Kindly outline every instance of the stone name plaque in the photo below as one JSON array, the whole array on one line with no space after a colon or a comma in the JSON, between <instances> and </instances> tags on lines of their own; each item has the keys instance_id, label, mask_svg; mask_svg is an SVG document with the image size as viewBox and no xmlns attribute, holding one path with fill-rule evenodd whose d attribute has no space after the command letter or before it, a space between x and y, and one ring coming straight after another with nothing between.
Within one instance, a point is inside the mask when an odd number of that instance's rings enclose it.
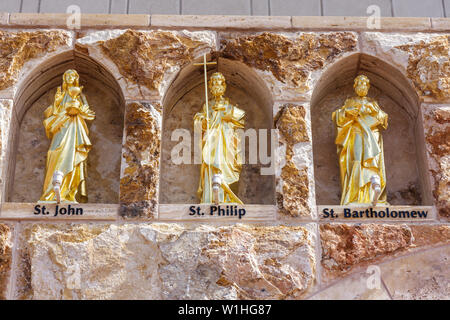
<instances>
[{"instance_id":1,"label":"stone name plaque","mask_svg":"<svg viewBox=\"0 0 450 320\"><path fill-rule=\"evenodd\" d=\"M1 207L0 219L27 220L100 220L116 220L118 216L119 206L118 204L83 204L63 203L59 204L51 203L3 203Z\"/></svg>"},{"instance_id":2,"label":"stone name plaque","mask_svg":"<svg viewBox=\"0 0 450 320\"><path fill-rule=\"evenodd\" d=\"M276 219L276 207L271 205L247 205L225 204L216 205L204 204L163 204L159 206L159 220L191 220L215 222L218 221L270 221Z\"/></svg>"},{"instance_id":3,"label":"stone name plaque","mask_svg":"<svg viewBox=\"0 0 450 320\"><path fill-rule=\"evenodd\" d=\"M331 206L323 205L318 207L318 212L317 212L319 219L323 221L332 220L364 220L387 221L411 221L434 220L436 217L435 209L431 206L389 206L381 205L373 207L371 206Z\"/></svg>"}]
</instances>

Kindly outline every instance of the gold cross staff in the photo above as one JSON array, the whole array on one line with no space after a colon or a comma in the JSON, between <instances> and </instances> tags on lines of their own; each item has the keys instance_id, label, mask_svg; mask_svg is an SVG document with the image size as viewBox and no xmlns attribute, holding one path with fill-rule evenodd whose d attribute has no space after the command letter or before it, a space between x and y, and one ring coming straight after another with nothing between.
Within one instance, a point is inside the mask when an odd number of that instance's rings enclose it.
<instances>
[{"instance_id":1,"label":"gold cross staff","mask_svg":"<svg viewBox=\"0 0 450 320\"><path fill-rule=\"evenodd\" d=\"M192 65L196 66L203 65L204 69L204 73L205 91L206 114L207 122L207 132L209 132L209 113L208 98L207 77L207 65L214 65L218 63L216 62L207 62L206 59L206 52L203 56L203 63L195 63ZM209 182L210 186L209 190L212 190L212 181L210 163L208 163L208 168Z\"/></svg>"}]
</instances>

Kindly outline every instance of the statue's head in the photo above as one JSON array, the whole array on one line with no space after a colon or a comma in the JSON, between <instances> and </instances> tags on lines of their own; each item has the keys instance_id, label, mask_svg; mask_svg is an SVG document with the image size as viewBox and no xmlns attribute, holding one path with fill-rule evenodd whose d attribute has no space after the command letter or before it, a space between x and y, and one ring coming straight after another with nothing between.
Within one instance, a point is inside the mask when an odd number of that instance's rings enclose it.
<instances>
[{"instance_id":1,"label":"statue's head","mask_svg":"<svg viewBox=\"0 0 450 320\"><path fill-rule=\"evenodd\" d=\"M368 77L364 75L360 75L355 78L353 87L357 95L361 97L365 97L367 95L370 88L370 81Z\"/></svg>"},{"instance_id":2,"label":"statue's head","mask_svg":"<svg viewBox=\"0 0 450 320\"><path fill-rule=\"evenodd\" d=\"M63 76L63 83L64 87L77 86L79 86L79 76L76 70L70 69L66 71Z\"/></svg>"},{"instance_id":3,"label":"statue's head","mask_svg":"<svg viewBox=\"0 0 450 320\"><path fill-rule=\"evenodd\" d=\"M225 78L222 73L218 72L214 72L211 76L209 80L209 88L211 92L214 97L219 97L223 96L226 90L226 85Z\"/></svg>"}]
</instances>

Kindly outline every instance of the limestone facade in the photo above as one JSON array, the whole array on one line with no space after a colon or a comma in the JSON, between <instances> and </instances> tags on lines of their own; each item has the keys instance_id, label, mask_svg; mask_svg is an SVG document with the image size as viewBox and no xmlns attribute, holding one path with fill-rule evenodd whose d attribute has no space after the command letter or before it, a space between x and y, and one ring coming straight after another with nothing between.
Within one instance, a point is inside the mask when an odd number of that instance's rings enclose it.
<instances>
[{"instance_id":1,"label":"limestone facade","mask_svg":"<svg viewBox=\"0 0 450 320\"><path fill-rule=\"evenodd\" d=\"M66 15L10 14L0 22L0 299L403 299L449 299L450 197L450 21L417 18L416 24L393 18L382 19L380 30L368 29L359 18L309 18L255 17L245 22L236 17L188 17L84 15L78 31L65 27ZM203 99L203 69L193 64L201 61L204 55L218 63L207 70L223 72L228 82L227 95L249 114L248 128L272 130L274 174L262 176L260 172L268 164L244 165L237 193L247 204L274 214L266 220L252 220L170 219L160 216L160 206L195 205L199 166L193 163L176 166L171 163L172 131L180 128L192 133L192 115L200 110ZM385 141L389 202L393 205L430 208L433 213L427 221L334 221L321 219L318 205L339 205L339 182L330 111L339 108L351 92L352 79L363 72L372 80L370 93L391 118ZM90 128L93 148L88 167L89 208L93 213L88 218L72 217L42 220L32 213L41 188L48 144L41 125L43 110L48 106L65 69L77 68L89 103L98 116ZM373 272L380 272L381 286L367 285Z\"/></svg>"}]
</instances>

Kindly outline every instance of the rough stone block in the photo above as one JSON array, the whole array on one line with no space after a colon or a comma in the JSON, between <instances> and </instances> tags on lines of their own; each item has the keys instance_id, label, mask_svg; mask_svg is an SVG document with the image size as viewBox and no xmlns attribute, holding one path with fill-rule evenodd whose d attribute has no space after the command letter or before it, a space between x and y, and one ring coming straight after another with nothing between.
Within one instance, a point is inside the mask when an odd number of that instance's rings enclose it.
<instances>
[{"instance_id":1,"label":"rough stone block","mask_svg":"<svg viewBox=\"0 0 450 320\"><path fill-rule=\"evenodd\" d=\"M399 251L404 250L412 246L414 238L411 229L405 225L366 224L362 225L332 224L320 225L320 234L322 246L322 265L324 269L324 274L327 279L339 277L348 272L355 266L362 263L367 262L373 263L375 259L391 255Z\"/></svg>"},{"instance_id":2,"label":"rough stone block","mask_svg":"<svg viewBox=\"0 0 450 320\"><path fill-rule=\"evenodd\" d=\"M310 231L313 226L256 226L239 224L231 226L160 224L123 224L119 225L97 224L74 224L56 225L42 224L26 225L22 233L23 237L18 256L22 270L17 280L16 297L34 299L263 299L297 299L303 297L315 283L315 271L314 234Z\"/></svg>"},{"instance_id":3,"label":"rough stone block","mask_svg":"<svg viewBox=\"0 0 450 320\"><path fill-rule=\"evenodd\" d=\"M125 115L125 135L123 149L123 159L122 172L120 184L120 202L122 203L120 214L125 217L146 217L151 218L157 215L157 210L159 183L159 172L161 133L161 111L159 107L148 104L131 103L127 105Z\"/></svg>"},{"instance_id":4,"label":"rough stone block","mask_svg":"<svg viewBox=\"0 0 450 320\"><path fill-rule=\"evenodd\" d=\"M166 77L175 74L176 70L187 64L202 53L209 51L215 47L215 35L211 32L204 31L198 32L180 31L138 31L129 29L125 30L116 30L109 32L100 31L89 34L77 41L82 46L90 48L98 47L103 55L110 59L116 66L121 75L132 85L140 87L135 90L140 92L144 90L151 91L155 95L162 94L170 82Z\"/></svg>"},{"instance_id":5,"label":"rough stone block","mask_svg":"<svg viewBox=\"0 0 450 320\"><path fill-rule=\"evenodd\" d=\"M381 224L366 224L360 225L338 224L328 224L320 226L320 232L322 247L322 264L326 281L340 277L351 271L356 267L365 267L369 265L388 263L382 261L387 261L405 253L413 252L417 248L423 248L444 245L450 243L450 228L445 225L413 225L399 224L395 225Z\"/></svg>"},{"instance_id":6,"label":"rough stone block","mask_svg":"<svg viewBox=\"0 0 450 320\"><path fill-rule=\"evenodd\" d=\"M413 82L418 94L432 101L445 101L450 99L450 70L448 57L450 48L448 35L434 33L432 34L420 33L414 35L406 34L387 34L379 32L368 32L363 34L363 45L367 53L374 54L392 64L401 67L407 75Z\"/></svg>"},{"instance_id":7,"label":"rough stone block","mask_svg":"<svg viewBox=\"0 0 450 320\"><path fill-rule=\"evenodd\" d=\"M5 224L0 224L0 299L7 299L7 292L10 273L12 261L12 244L11 239L12 227Z\"/></svg>"},{"instance_id":8,"label":"rough stone block","mask_svg":"<svg viewBox=\"0 0 450 320\"><path fill-rule=\"evenodd\" d=\"M0 90L7 88L14 84L17 80L21 69L26 61L42 56L49 52L56 51L62 47L70 45L72 41L69 32L60 30L48 30L46 31L16 32L0 31Z\"/></svg>"},{"instance_id":9,"label":"rough stone block","mask_svg":"<svg viewBox=\"0 0 450 320\"><path fill-rule=\"evenodd\" d=\"M309 85L311 73L314 71L322 68L327 64L331 62L338 56L346 52L350 52L356 50L357 38L356 34L351 32L311 33L300 33L293 37L288 37L282 34L265 32L255 35L244 35L237 37L223 38L221 45L221 50L224 57L241 61L246 64L259 70L271 72L277 82L274 86L281 90L293 91L297 101L301 94L310 91ZM272 59L266 59L269 55Z\"/></svg>"},{"instance_id":10,"label":"rough stone block","mask_svg":"<svg viewBox=\"0 0 450 320\"><path fill-rule=\"evenodd\" d=\"M446 219L450 219L450 105L430 105L424 104L422 109L423 115L426 146L429 158L430 173L434 183L433 195L435 199L439 214Z\"/></svg>"}]
</instances>

